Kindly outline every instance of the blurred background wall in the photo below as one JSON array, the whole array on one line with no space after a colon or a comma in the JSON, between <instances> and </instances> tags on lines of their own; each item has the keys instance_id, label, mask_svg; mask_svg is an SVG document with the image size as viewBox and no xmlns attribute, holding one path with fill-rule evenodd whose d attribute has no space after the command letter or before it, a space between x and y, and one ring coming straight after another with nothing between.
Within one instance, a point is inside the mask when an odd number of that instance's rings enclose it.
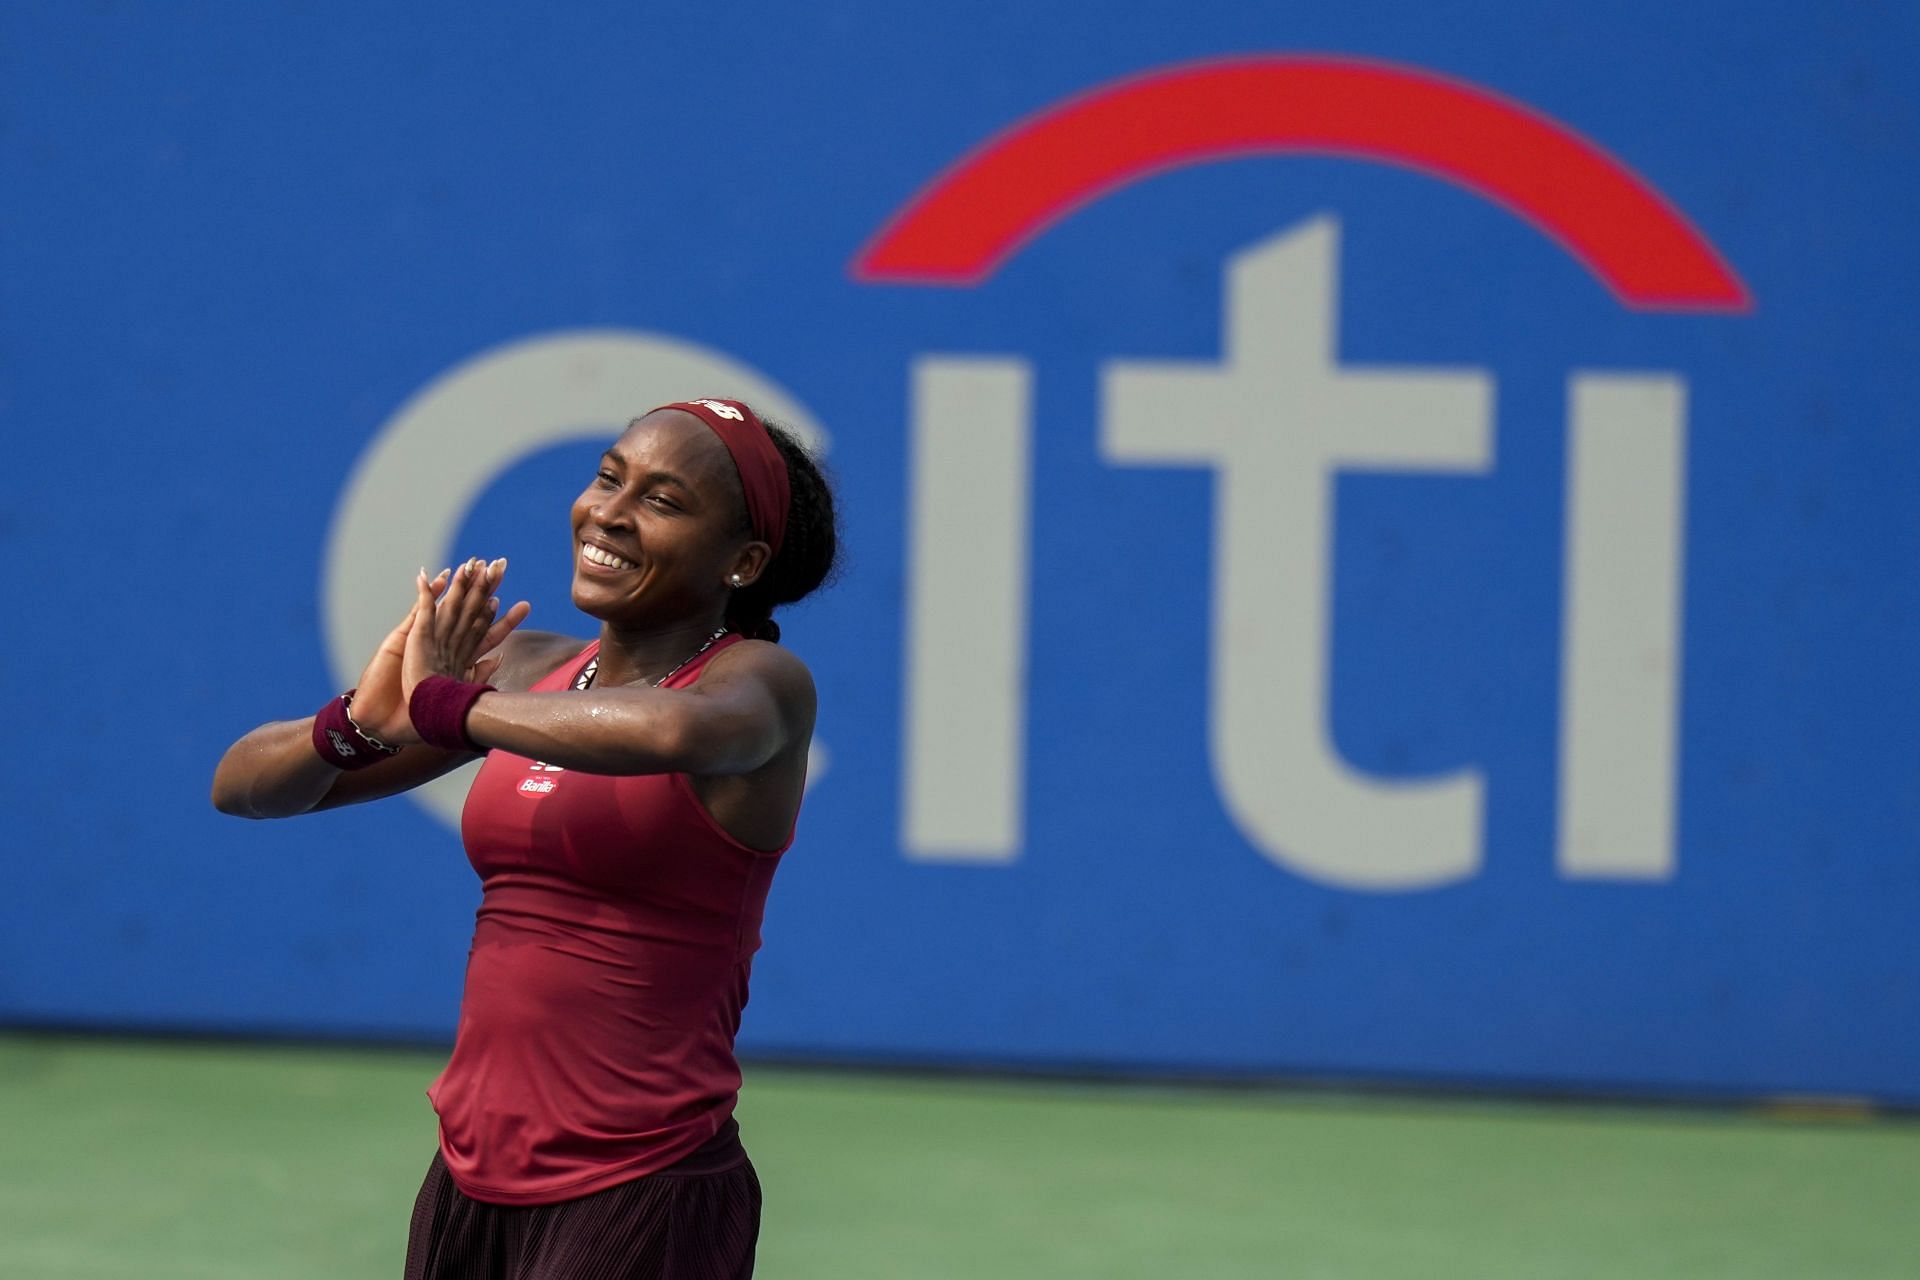
<instances>
[{"instance_id":1,"label":"blurred background wall","mask_svg":"<svg viewBox=\"0 0 1920 1280\"><path fill-rule=\"evenodd\" d=\"M842 582L784 622L823 692L810 800L774 890L743 1048L830 1061L1322 1077L1709 1096L1818 1091L1920 1103L1920 738L1915 293L1920 140L1913 14L1896 6L1472 4L1056 6L1000 12L858 3L694 9L595 3L525 11L339 5L10 5L0 17L0 526L8 593L0 1023L411 1040L451 1035L476 887L451 824L451 791L278 824L218 816L206 796L219 752L256 722L306 714L351 681L423 563L506 554L538 628L591 634L568 603L567 505L627 417L687 394L746 395L814 435L840 481L849 558Z\"/></svg>"}]
</instances>

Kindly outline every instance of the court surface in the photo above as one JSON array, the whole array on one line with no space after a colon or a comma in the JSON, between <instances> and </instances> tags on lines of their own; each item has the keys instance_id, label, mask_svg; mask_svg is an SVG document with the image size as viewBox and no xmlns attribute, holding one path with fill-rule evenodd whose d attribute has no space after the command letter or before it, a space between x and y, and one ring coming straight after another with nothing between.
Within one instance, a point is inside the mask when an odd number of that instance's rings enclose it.
<instances>
[{"instance_id":1,"label":"court surface","mask_svg":"<svg viewBox=\"0 0 1920 1280\"><path fill-rule=\"evenodd\" d=\"M1920 1276L1920 1123L1898 1120L1267 1091L1097 1086L749 1068L740 1120L767 1193L758 1275L774 1280L1077 1277L1546 1280L1557 1277L1891 1278ZM434 1123L422 1091L444 1058L427 1052L11 1035L0 1035L0 1276L8 1280L398 1277L410 1202L433 1149Z\"/></svg>"}]
</instances>

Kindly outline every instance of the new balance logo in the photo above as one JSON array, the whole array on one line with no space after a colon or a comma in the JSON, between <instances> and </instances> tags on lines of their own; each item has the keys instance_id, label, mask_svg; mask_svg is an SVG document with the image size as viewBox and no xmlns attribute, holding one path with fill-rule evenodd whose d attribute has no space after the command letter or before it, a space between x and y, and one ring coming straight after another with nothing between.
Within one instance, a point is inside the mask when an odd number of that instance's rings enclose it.
<instances>
[{"instance_id":1,"label":"new balance logo","mask_svg":"<svg viewBox=\"0 0 1920 1280\"><path fill-rule=\"evenodd\" d=\"M744 414L732 405L725 402L708 399L701 399L695 402L706 407L720 417L735 421L745 421Z\"/></svg>"}]
</instances>

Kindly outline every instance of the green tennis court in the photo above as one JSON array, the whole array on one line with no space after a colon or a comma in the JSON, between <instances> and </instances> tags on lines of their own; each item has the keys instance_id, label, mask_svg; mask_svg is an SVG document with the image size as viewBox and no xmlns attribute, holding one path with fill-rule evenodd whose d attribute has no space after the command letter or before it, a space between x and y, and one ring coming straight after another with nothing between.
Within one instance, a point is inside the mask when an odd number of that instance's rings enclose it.
<instances>
[{"instance_id":1,"label":"green tennis court","mask_svg":"<svg viewBox=\"0 0 1920 1280\"><path fill-rule=\"evenodd\" d=\"M1072 1085L749 1068L741 1122L767 1192L759 1273L773 1280L1078 1277L1468 1278L1619 1277L1864 1278L1920 1276L1920 1126L1911 1121L1322 1094ZM434 1053L0 1035L0 1276L22 1279L398 1277L408 1209L433 1145L433 1119L421 1092L441 1061Z\"/></svg>"}]
</instances>

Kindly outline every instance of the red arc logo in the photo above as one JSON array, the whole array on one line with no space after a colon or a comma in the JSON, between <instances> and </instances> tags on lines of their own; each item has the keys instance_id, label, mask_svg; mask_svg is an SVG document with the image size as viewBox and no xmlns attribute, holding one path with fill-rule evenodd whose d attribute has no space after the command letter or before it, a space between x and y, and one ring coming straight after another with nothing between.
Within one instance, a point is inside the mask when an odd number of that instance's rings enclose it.
<instances>
[{"instance_id":1,"label":"red arc logo","mask_svg":"<svg viewBox=\"0 0 1920 1280\"><path fill-rule=\"evenodd\" d=\"M1394 64L1314 56L1257 56L1168 68L1106 84L1020 121L942 173L890 220L851 264L855 277L877 282L967 286L985 282L1025 243L1081 207L1146 177L1184 166L1247 155L1301 153L1366 159L1420 171L1470 190L1533 224L1577 258L1628 307L1645 310L1750 311L1751 295L1711 243L1648 182L1586 138L1539 112L1473 84Z\"/></svg>"}]
</instances>

